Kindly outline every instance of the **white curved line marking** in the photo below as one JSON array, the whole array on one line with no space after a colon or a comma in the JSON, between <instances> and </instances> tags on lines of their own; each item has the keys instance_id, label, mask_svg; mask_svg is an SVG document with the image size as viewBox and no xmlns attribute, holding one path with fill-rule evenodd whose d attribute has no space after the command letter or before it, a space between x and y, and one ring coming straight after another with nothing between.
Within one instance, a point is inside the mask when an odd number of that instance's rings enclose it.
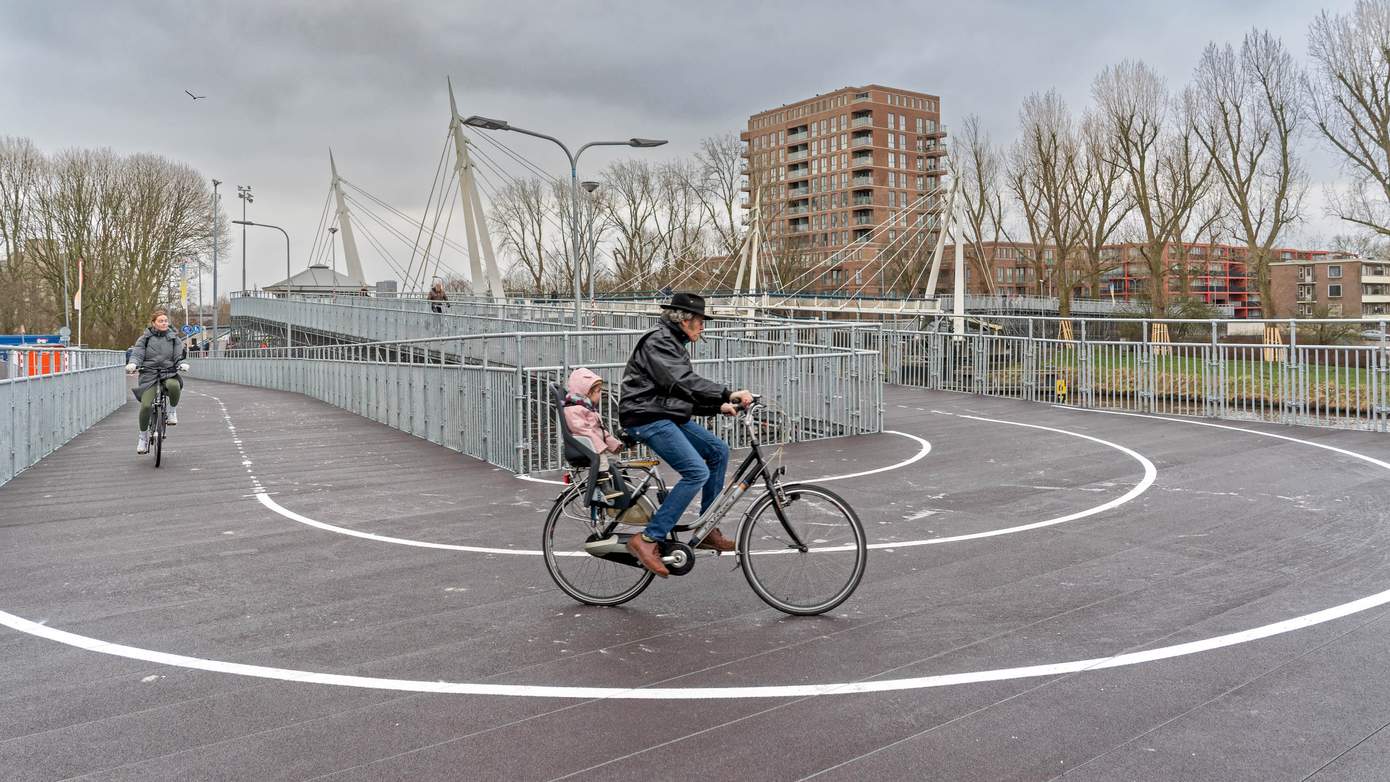
<instances>
[{"instance_id":1,"label":"white curved line marking","mask_svg":"<svg viewBox=\"0 0 1390 782\"><path fill-rule=\"evenodd\" d=\"M0 610L0 624L21 632L90 651L173 666L279 680L400 691L559 698L672 699L716 699L786 697L895 691L1066 674L1173 658L1261 639L1319 624L1390 603L1390 589L1354 601L1279 622L1201 640L1119 655L1039 665L899 679L806 685L705 688L616 688L438 682L354 676L250 665L185 656L117 644L58 630ZM1242 428L1150 416L1140 416L1227 429L1282 439L1332 450L1390 470L1390 463L1354 452L1291 437Z\"/></svg>"},{"instance_id":2,"label":"white curved line marking","mask_svg":"<svg viewBox=\"0 0 1390 782\"><path fill-rule=\"evenodd\" d=\"M883 430L882 434L892 434L908 438L917 441L921 446L919 452L910 458L888 466L865 471L835 476L828 476L805 479L805 482L828 482L869 475L893 470L908 466L926 457L932 448L930 442L918 436L894 430ZM563 481L537 478L526 475L514 475L515 478L531 482L563 485Z\"/></svg>"},{"instance_id":3,"label":"white curved line marking","mask_svg":"<svg viewBox=\"0 0 1390 782\"><path fill-rule=\"evenodd\" d=\"M299 523L336 533L381 542L423 548L493 554L542 555L542 551L483 547L438 543L380 535L321 522L287 509L277 503L267 494L258 492L255 496L265 507L286 518ZM556 552L561 556L583 554L583 552Z\"/></svg>"},{"instance_id":4,"label":"white curved line marking","mask_svg":"<svg viewBox=\"0 0 1390 782\"><path fill-rule=\"evenodd\" d=\"M972 540L1026 531L1060 524L1084 518L1116 508L1132 500L1149 489L1156 479L1157 471L1152 462L1140 453L1124 446L1092 436L1053 427L968 415L943 413L967 419L1031 428L1063 434L1095 442L1119 450L1139 462L1144 469L1144 477L1125 494L1110 501L1092 508L1048 520L982 532L899 543L882 543L869 545L869 549L892 549Z\"/></svg>"},{"instance_id":5,"label":"white curved line marking","mask_svg":"<svg viewBox=\"0 0 1390 782\"><path fill-rule=\"evenodd\" d=\"M1132 665L1222 648L1301 629L1390 603L1390 589L1352 602L1264 626L1182 644L1111 656L1039 665L899 679L807 685L733 687L651 688L586 687L426 681L355 676L251 665L179 655L116 644L55 629L0 610L0 624L25 633L89 651L179 667L278 680L397 691L552 698L673 700L790 697L895 691L1066 674Z\"/></svg>"},{"instance_id":6,"label":"white curved line marking","mask_svg":"<svg viewBox=\"0 0 1390 782\"><path fill-rule=\"evenodd\" d=\"M1144 477L1125 494L1101 505L1052 519L982 532L909 541L869 544L867 549L892 549L949 543L999 536L1061 524L1105 512L1128 502L1148 490L1156 479L1157 469L1146 457L1133 450L1115 443L1087 435L1046 426L966 415L941 413L969 419L1050 431L1096 442L1118 450L1137 460L1144 469ZM481 547L436 543L379 535L324 523L283 508L266 494L258 492L257 497L264 506L290 520L328 531L376 541L417 547L480 553L540 556L545 552L538 550ZM896 465L830 479L835 480L891 470L919 460L930 452L930 442L917 436L899 432L891 432L920 441L924 447L914 457ZM851 545L812 549L819 552L834 552L853 550ZM585 556L584 552L557 552L557 556ZM826 482L825 477L811 481ZM786 553L768 551L761 554Z\"/></svg>"}]
</instances>

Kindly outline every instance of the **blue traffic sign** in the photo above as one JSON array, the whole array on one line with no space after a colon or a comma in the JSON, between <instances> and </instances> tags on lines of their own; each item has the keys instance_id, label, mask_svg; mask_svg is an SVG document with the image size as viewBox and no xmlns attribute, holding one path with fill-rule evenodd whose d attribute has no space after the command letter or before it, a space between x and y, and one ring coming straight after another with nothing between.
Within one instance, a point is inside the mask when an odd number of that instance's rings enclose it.
<instances>
[{"instance_id":1,"label":"blue traffic sign","mask_svg":"<svg viewBox=\"0 0 1390 782\"><path fill-rule=\"evenodd\" d=\"M189 324L185 324L182 328L182 333L186 335L190 335L194 333L194 327Z\"/></svg>"}]
</instances>

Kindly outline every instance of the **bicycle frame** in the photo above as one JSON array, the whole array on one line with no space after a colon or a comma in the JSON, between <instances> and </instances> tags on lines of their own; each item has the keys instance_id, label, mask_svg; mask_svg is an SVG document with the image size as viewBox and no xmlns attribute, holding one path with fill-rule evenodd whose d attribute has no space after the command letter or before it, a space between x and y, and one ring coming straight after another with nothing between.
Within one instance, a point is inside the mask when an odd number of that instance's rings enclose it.
<instances>
[{"instance_id":1,"label":"bicycle frame","mask_svg":"<svg viewBox=\"0 0 1390 782\"><path fill-rule=\"evenodd\" d=\"M750 437L750 451L713 504L702 514L693 527L689 545L695 547L716 527L760 477L773 497L772 504L779 521L799 551L805 552L808 548L792 527L784 513L785 497L781 491L778 479L785 469L770 470L762 455L753 413L762 406L756 403L740 416L741 423L746 427Z\"/></svg>"}]
</instances>

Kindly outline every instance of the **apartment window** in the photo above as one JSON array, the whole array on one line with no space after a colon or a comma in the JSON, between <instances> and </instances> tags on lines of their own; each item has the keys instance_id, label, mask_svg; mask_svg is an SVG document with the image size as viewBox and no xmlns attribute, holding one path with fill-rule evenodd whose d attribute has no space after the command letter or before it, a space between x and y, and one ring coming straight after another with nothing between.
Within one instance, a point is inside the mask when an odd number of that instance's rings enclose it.
<instances>
[{"instance_id":1,"label":"apartment window","mask_svg":"<svg viewBox=\"0 0 1390 782\"><path fill-rule=\"evenodd\" d=\"M895 118L895 114L891 112L887 114L887 128L892 129L896 127Z\"/></svg>"},{"instance_id":2,"label":"apartment window","mask_svg":"<svg viewBox=\"0 0 1390 782\"><path fill-rule=\"evenodd\" d=\"M1338 265L1328 265L1328 277L1331 279L1340 279L1342 276L1342 266Z\"/></svg>"},{"instance_id":3,"label":"apartment window","mask_svg":"<svg viewBox=\"0 0 1390 782\"><path fill-rule=\"evenodd\" d=\"M893 152L889 152L887 155L887 164L889 168L896 168L896 154Z\"/></svg>"},{"instance_id":4,"label":"apartment window","mask_svg":"<svg viewBox=\"0 0 1390 782\"><path fill-rule=\"evenodd\" d=\"M1342 284L1329 284L1328 286L1327 293L1329 298L1342 298Z\"/></svg>"},{"instance_id":5,"label":"apartment window","mask_svg":"<svg viewBox=\"0 0 1390 782\"><path fill-rule=\"evenodd\" d=\"M1337 303L1332 303L1328 305L1328 316L1334 318L1339 318L1343 316L1343 304L1339 302Z\"/></svg>"},{"instance_id":6,"label":"apartment window","mask_svg":"<svg viewBox=\"0 0 1390 782\"><path fill-rule=\"evenodd\" d=\"M889 149L896 149L895 136L890 132L887 136L887 144Z\"/></svg>"},{"instance_id":7,"label":"apartment window","mask_svg":"<svg viewBox=\"0 0 1390 782\"><path fill-rule=\"evenodd\" d=\"M839 144L840 148L848 148L847 139L847 134L841 133L839 136ZM843 128L843 124L841 127Z\"/></svg>"},{"instance_id":8,"label":"apartment window","mask_svg":"<svg viewBox=\"0 0 1390 782\"><path fill-rule=\"evenodd\" d=\"M915 127L916 133L920 134L924 133L924 118L918 116L915 120Z\"/></svg>"},{"instance_id":9,"label":"apartment window","mask_svg":"<svg viewBox=\"0 0 1390 782\"><path fill-rule=\"evenodd\" d=\"M890 171L887 175L887 186L891 188L892 187L896 187L896 172Z\"/></svg>"},{"instance_id":10,"label":"apartment window","mask_svg":"<svg viewBox=\"0 0 1390 782\"><path fill-rule=\"evenodd\" d=\"M897 191L889 191L888 196L888 206L891 208L896 208L897 204Z\"/></svg>"},{"instance_id":11,"label":"apartment window","mask_svg":"<svg viewBox=\"0 0 1390 782\"><path fill-rule=\"evenodd\" d=\"M779 144L785 144L786 138L786 133L785 129L778 132Z\"/></svg>"}]
</instances>

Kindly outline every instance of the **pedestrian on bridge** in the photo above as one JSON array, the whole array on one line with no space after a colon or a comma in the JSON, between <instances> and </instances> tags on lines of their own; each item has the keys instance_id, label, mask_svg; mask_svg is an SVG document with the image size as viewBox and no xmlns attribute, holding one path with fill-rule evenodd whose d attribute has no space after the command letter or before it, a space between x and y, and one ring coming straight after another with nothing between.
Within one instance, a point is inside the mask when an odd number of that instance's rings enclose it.
<instances>
[{"instance_id":1,"label":"pedestrian on bridge","mask_svg":"<svg viewBox=\"0 0 1390 782\"><path fill-rule=\"evenodd\" d=\"M445 303L448 299L441 281L435 281L432 286L427 297L430 302L431 309L433 313L442 313Z\"/></svg>"}]
</instances>

